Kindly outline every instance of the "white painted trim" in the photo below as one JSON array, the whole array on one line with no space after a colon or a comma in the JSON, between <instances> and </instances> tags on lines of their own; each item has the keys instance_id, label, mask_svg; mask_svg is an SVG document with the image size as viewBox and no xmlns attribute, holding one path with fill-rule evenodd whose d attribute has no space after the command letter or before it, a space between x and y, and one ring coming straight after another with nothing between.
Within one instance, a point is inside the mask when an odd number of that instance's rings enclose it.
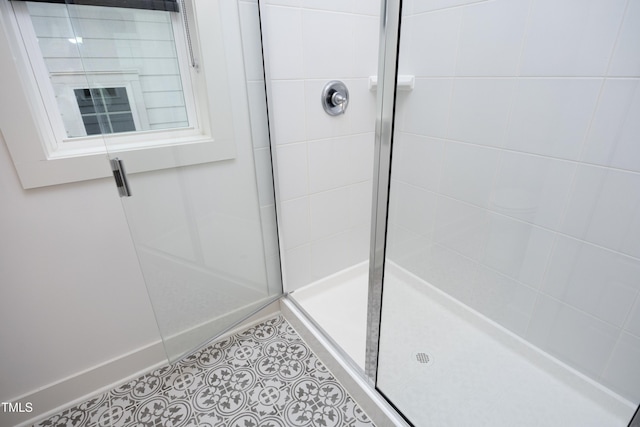
<instances>
[{"instance_id":1,"label":"white painted trim","mask_svg":"<svg viewBox=\"0 0 640 427\"><path fill-rule=\"evenodd\" d=\"M34 410L30 413L8 413L0 412L0 426L9 426L26 427L45 419L65 409L78 404L94 396L126 383L160 367L168 364L162 341L158 340L148 345L90 368L26 394L10 400L10 402L31 402ZM225 338L247 329L272 317L279 313L279 301L274 301L237 325L202 344L199 348L208 345L211 341ZM194 332L190 329L183 332L184 335ZM168 339L179 339L179 334Z\"/></svg>"},{"instance_id":2,"label":"white painted trim","mask_svg":"<svg viewBox=\"0 0 640 427\"><path fill-rule=\"evenodd\" d=\"M32 402L33 412L29 413L10 413L0 412L0 425L7 426L13 425L26 426L59 412L65 408L81 402L93 396L104 392L118 385L132 380L167 363L161 339L150 344L123 355L111 359L100 364L21 396L15 397L9 401L14 402Z\"/></svg>"}]
</instances>

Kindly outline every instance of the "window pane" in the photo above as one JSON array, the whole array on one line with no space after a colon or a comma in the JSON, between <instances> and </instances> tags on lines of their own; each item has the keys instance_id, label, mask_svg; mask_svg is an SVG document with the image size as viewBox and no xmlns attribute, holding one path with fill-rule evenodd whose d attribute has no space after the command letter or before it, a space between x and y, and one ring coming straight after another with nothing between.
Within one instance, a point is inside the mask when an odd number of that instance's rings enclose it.
<instances>
[{"instance_id":1,"label":"window pane","mask_svg":"<svg viewBox=\"0 0 640 427\"><path fill-rule=\"evenodd\" d=\"M131 110L126 89L124 87L114 88L76 89L74 91L87 135L129 132L136 130L135 122Z\"/></svg>"},{"instance_id":2,"label":"window pane","mask_svg":"<svg viewBox=\"0 0 640 427\"><path fill-rule=\"evenodd\" d=\"M101 134L102 132L100 126L97 116L93 115L91 116L83 116L82 118L87 135L94 135Z\"/></svg>"},{"instance_id":3,"label":"window pane","mask_svg":"<svg viewBox=\"0 0 640 427\"><path fill-rule=\"evenodd\" d=\"M110 112L127 111L131 110L127 95L125 88L106 88L102 90L102 99L105 106L106 110Z\"/></svg>"},{"instance_id":4,"label":"window pane","mask_svg":"<svg viewBox=\"0 0 640 427\"><path fill-rule=\"evenodd\" d=\"M135 127L132 114L129 112L125 113L121 113L113 114L109 115L110 122L114 133L134 131Z\"/></svg>"},{"instance_id":5,"label":"window pane","mask_svg":"<svg viewBox=\"0 0 640 427\"><path fill-rule=\"evenodd\" d=\"M114 118L109 116L103 132L125 132L141 130L181 128L189 126L178 55L170 12L109 7L28 2L27 5L43 59L49 74L68 137L81 137L83 128L88 135L102 133L95 131L96 119L91 120L83 116L87 114L121 112L131 119L116 119L120 123L114 127ZM162 109L164 114L157 114L158 109ZM168 106L166 99L172 99Z\"/></svg>"}]
</instances>

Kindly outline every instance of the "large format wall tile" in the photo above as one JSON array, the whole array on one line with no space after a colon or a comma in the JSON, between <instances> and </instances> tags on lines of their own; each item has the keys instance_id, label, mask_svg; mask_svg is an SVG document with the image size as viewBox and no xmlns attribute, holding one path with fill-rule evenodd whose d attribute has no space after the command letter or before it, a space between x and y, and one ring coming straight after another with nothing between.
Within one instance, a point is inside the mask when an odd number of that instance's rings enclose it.
<instances>
[{"instance_id":1,"label":"large format wall tile","mask_svg":"<svg viewBox=\"0 0 640 427\"><path fill-rule=\"evenodd\" d=\"M640 174L592 166L582 165L578 167L570 195L564 221L560 230L570 235L640 259Z\"/></svg>"},{"instance_id":2,"label":"large format wall tile","mask_svg":"<svg viewBox=\"0 0 640 427\"><path fill-rule=\"evenodd\" d=\"M551 257L547 276L541 289L549 295L619 328L622 327L630 312L634 301L640 290L640 284L637 279L640 275L640 261L602 248L567 237L559 237Z\"/></svg>"},{"instance_id":3,"label":"large format wall tile","mask_svg":"<svg viewBox=\"0 0 640 427\"><path fill-rule=\"evenodd\" d=\"M608 74L612 76L636 76L640 75L640 57L637 53L640 49L640 0L630 0L624 21L611 62Z\"/></svg>"},{"instance_id":4,"label":"large format wall tile","mask_svg":"<svg viewBox=\"0 0 640 427\"><path fill-rule=\"evenodd\" d=\"M637 141L640 130L640 79L609 79L605 82L589 132L581 158L583 162L640 172L640 145Z\"/></svg>"},{"instance_id":5,"label":"large format wall tile","mask_svg":"<svg viewBox=\"0 0 640 427\"><path fill-rule=\"evenodd\" d=\"M511 76L516 74L526 28L526 20L531 0L496 0L485 3L481 3L464 8L459 46L456 72L458 76Z\"/></svg>"},{"instance_id":6,"label":"large format wall tile","mask_svg":"<svg viewBox=\"0 0 640 427\"><path fill-rule=\"evenodd\" d=\"M521 66L521 74L529 76L600 76L604 75L616 41L618 29L622 21L626 0L534 0Z\"/></svg>"},{"instance_id":7,"label":"large format wall tile","mask_svg":"<svg viewBox=\"0 0 640 427\"><path fill-rule=\"evenodd\" d=\"M603 370L618 336L618 330L613 326L551 298L541 295L538 299L526 337L535 345L588 374L597 378Z\"/></svg>"},{"instance_id":8,"label":"large format wall tile","mask_svg":"<svg viewBox=\"0 0 640 427\"><path fill-rule=\"evenodd\" d=\"M529 153L574 160L579 158L581 147L594 111L602 83L602 79L523 79L518 82L517 93L507 133L506 148Z\"/></svg>"}]
</instances>

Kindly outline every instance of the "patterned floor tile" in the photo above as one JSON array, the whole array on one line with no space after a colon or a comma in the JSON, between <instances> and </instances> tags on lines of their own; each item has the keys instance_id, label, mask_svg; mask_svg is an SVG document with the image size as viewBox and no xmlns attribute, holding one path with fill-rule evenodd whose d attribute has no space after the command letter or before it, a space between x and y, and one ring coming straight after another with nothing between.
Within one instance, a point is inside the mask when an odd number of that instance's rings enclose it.
<instances>
[{"instance_id":1,"label":"patterned floor tile","mask_svg":"<svg viewBox=\"0 0 640 427\"><path fill-rule=\"evenodd\" d=\"M218 341L173 364L161 368L66 410L39 423L33 427L248 427L369 427L374 425L366 415L285 320L280 315L226 339Z\"/></svg>"}]
</instances>

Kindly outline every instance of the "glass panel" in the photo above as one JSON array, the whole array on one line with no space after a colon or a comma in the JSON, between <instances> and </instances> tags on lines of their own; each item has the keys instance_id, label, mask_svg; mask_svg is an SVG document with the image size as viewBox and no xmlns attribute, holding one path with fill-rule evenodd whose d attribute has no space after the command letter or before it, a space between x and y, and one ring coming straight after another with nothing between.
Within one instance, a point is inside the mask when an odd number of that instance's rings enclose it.
<instances>
[{"instance_id":1,"label":"glass panel","mask_svg":"<svg viewBox=\"0 0 640 427\"><path fill-rule=\"evenodd\" d=\"M201 33L192 33L194 43L202 40L200 67L186 72L203 75L211 92L200 87L202 94L215 93L217 98L205 100L210 108L199 113L211 115L213 141L231 141L236 150L224 161L184 165L184 156L200 147L176 142L162 151L126 150L117 142L117 133L130 130L133 116L136 129L139 122L135 117L141 110L131 94L132 82L121 85L90 68L86 70L84 86L73 89L88 133L99 127L110 158L123 160L132 196L122 201L156 318L169 358L173 360L192 350L282 293L276 232L271 166L270 162L265 97L253 97L250 106L246 94L249 86L245 73L245 63L262 64L259 50L244 51L241 40L260 40L257 7L252 10L255 19L242 27L221 22L240 22L238 6L233 2L194 1L191 5L190 20L197 12ZM188 51L188 46L176 46L176 40L186 40L185 34L178 38L166 33L168 26L156 27L157 19L145 14L144 24L134 25L119 10L104 11L112 21L110 28L123 29L131 39L147 40L148 36L137 28L155 27L153 45L172 51ZM153 80L158 89L152 97L160 107L147 109L149 119L162 116L173 124L177 116L184 116L184 102L163 91L173 86L159 76L163 73L161 68ZM99 13L91 7L81 14L74 4L68 6L75 39L89 40L96 29L85 24L86 15ZM163 156L165 168L149 170L149 156ZM162 12L173 16L161 20L181 25L177 13ZM79 49L83 63L93 64L94 57ZM145 57L162 56L163 49L152 54L141 47ZM177 114L172 103L177 99L182 112ZM140 89L151 86L141 80ZM176 71L175 79L187 78Z\"/></svg>"},{"instance_id":2,"label":"glass panel","mask_svg":"<svg viewBox=\"0 0 640 427\"><path fill-rule=\"evenodd\" d=\"M185 49L180 47L174 33L179 21L174 18L179 14L165 11L81 5L70 5L51 3L27 2L27 7L39 49L52 85L67 137L73 138L96 134L96 127L81 126L85 116L80 114L83 108L75 94L87 89L85 73L95 89L126 91L127 102L134 105L128 118L135 118L135 124L107 126L105 133L157 130L162 129L184 128L190 126L184 81L188 76L181 75L180 61L186 61L179 53ZM105 116L105 123L111 123L111 116ZM106 100L112 98L103 92Z\"/></svg>"},{"instance_id":3,"label":"glass panel","mask_svg":"<svg viewBox=\"0 0 640 427\"><path fill-rule=\"evenodd\" d=\"M263 28L269 40L275 41L268 52L276 52L269 60L274 80L272 84L275 118L278 161L282 206L283 235L287 290L298 304L359 368L364 369L366 338L369 244L371 215L376 93L369 89L369 77L376 75L380 1L369 0L357 5L348 2L318 3L318 7L304 4L290 8L263 5L269 17ZM341 80L349 91L349 103L344 114L330 116L324 110L321 100L324 86L332 80ZM277 81L293 61L302 64L306 57L312 51L316 66L304 71L305 81ZM288 48L284 41L296 38L295 31L299 31L305 50L292 48L286 55L276 54ZM328 28L353 28L348 31L327 31ZM300 16L301 22L296 25L295 16Z\"/></svg>"},{"instance_id":4,"label":"glass panel","mask_svg":"<svg viewBox=\"0 0 640 427\"><path fill-rule=\"evenodd\" d=\"M637 48L640 2L500 1L462 1L438 2L416 1L403 12L398 75L415 75L414 90L398 92L393 150L378 378L377 386L416 426L626 426L640 400L640 149L640 52Z\"/></svg>"}]
</instances>

